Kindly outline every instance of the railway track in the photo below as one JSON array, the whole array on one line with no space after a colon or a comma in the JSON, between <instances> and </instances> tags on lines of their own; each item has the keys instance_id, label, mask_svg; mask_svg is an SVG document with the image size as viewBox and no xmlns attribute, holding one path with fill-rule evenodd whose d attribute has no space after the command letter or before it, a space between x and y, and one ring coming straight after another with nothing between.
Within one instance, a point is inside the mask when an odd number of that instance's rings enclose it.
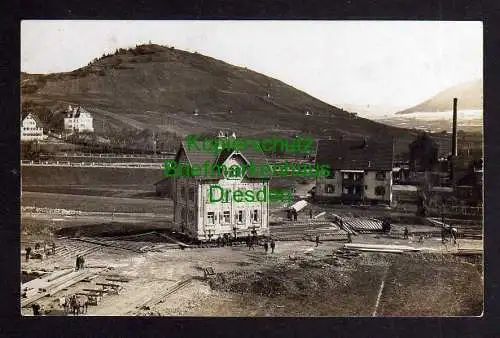
<instances>
[{"instance_id":1,"label":"railway track","mask_svg":"<svg viewBox=\"0 0 500 338\"><path fill-rule=\"evenodd\" d=\"M151 298L147 301L137 306L138 309L148 310L150 309L157 304L161 302L166 298L171 295L177 292L183 288L187 286L192 282L192 278L187 278L166 289L166 290L161 292L157 295Z\"/></svg>"}]
</instances>

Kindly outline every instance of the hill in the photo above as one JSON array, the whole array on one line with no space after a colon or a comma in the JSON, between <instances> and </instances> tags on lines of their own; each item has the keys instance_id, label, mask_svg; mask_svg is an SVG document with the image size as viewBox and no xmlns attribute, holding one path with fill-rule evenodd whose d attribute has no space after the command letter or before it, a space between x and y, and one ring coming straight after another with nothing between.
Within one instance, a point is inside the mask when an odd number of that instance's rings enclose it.
<instances>
[{"instance_id":1,"label":"hill","mask_svg":"<svg viewBox=\"0 0 500 338\"><path fill-rule=\"evenodd\" d=\"M213 133L221 129L235 130L238 135L250 137L273 135L290 136L307 133L320 137L386 137L391 136L404 139L405 145L411 141L416 132L388 126L365 119L321 101L280 81L245 68L234 66L207 56L158 45L141 45L134 48L117 50L114 54L95 59L86 66L71 72L47 74L21 74L22 104L38 105L57 112L69 104L82 106L94 113L94 127L97 133L123 134L132 130L137 132L154 130L159 133L174 133L179 136L190 134ZM306 110L313 115L306 116Z\"/></svg>"},{"instance_id":2,"label":"hill","mask_svg":"<svg viewBox=\"0 0 500 338\"><path fill-rule=\"evenodd\" d=\"M415 106L399 112L395 114L401 115L419 112L443 112L452 110L453 98L458 98L459 110L482 110L483 106L483 84L482 79L472 81L457 85L442 91L429 99Z\"/></svg>"}]
</instances>

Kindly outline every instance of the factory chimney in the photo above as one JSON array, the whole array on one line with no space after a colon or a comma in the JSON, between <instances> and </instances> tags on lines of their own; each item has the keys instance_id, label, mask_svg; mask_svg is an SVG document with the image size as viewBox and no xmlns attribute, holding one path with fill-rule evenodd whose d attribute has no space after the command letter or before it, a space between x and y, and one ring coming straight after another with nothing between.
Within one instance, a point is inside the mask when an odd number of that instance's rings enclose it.
<instances>
[{"instance_id":1,"label":"factory chimney","mask_svg":"<svg viewBox=\"0 0 500 338\"><path fill-rule=\"evenodd\" d=\"M450 160L451 160L450 167L450 177L453 189L455 190L456 180L455 174L455 170L456 158L458 154L457 143L457 98L453 98L453 113L452 146L452 152Z\"/></svg>"},{"instance_id":2,"label":"factory chimney","mask_svg":"<svg viewBox=\"0 0 500 338\"><path fill-rule=\"evenodd\" d=\"M452 140L452 156L455 157L458 155L457 134L457 98L453 98L453 121Z\"/></svg>"}]
</instances>

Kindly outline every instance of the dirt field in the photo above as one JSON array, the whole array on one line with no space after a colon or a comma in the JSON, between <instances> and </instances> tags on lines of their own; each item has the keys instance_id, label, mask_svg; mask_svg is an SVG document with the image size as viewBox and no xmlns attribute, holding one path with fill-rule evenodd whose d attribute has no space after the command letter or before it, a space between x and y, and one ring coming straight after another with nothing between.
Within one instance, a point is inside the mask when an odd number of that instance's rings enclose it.
<instances>
[{"instance_id":1,"label":"dirt field","mask_svg":"<svg viewBox=\"0 0 500 338\"><path fill-rule=\"evenodd\" d=\"M112 266L112 272L131 279L129 283L124 283L124 290L120 295L106 296L100 304L89 308L88 315L178 315L201 316L373 316L430 316L480 315L482 307L482 283L480 275L475 267L459 258L434 254L406 255L365 253L349 258L334 258L331 253L343 244L339 243L324 244L317 248L312 244L301 242L279 242L275 253L266 255L260 246L254 252L244 247L233 247L180 250L169 250L142 254L114 253L105 250L88 256L87 261L88 266ZM186 278L192 278L191 284L166 298L160 303L146 310L136 308L144 302ZM62 261L42 263L45 269L56 263L60 266L71 266L73 259L69 257ZM216 275L207 279L203 278L203 267L212 266ZM42 305L46 308L53 306L54 300L49 298L42 301ZM68 293L95 283L91 282L64 291ZM23 267L37 268L42 262L33 261ZM288 260L291 253L298 257L297 261ZM24 309L23 314L29 314L29 309ZM383 280L385 285L380 292Z\"/></svg>"},{"instance_id":2,"label":"dirt field","mask_svg":"<svg viewBox=\"0 0 500 338\"><path fill-rule=\"evenodd\" d=\"M85 211L137 213L147 213L168 214L172 212L173 208L173 204L171 200L160 199L134 198L112 197L80 195L47 193L39 192L23 192L21 199L21 206L31 206L41 208L46 208L63 209Z\"/></svg>"},{"instance_id":3,"label":"dirt field","mask_svg":"<svg viewBox=\"0 0 500 338\"><path fill-rule=\"evenodd\" d=\"M79 282L49 297L42 298L38 301L48 314L61 315L56 298L91 288L97 288L111 274L128 279L119 295L105 295L97 306L90 306L87 315L184 316L474 316L481 315L483 300L482 256L468 258L453 256L458 248L482 249L482 240L459 239L457 246L443 245L439 237L429 238L419 243L416 238L402 239L402 224L394 224L392 236L377 234L361 234L353 238L354 243L409 245L423 252L399 254L364 252L337 253L344 243L340 241L324 241L317 247L310 241L278 241L275 254L265 253L262 245L251 251L245 246L180 249L176 242L157 234L171 227L173 203L169 200L152 197L153 187L134 182L129 185L106 185L97 180L92 183L70 186L49 184L30 187L37 191L22 191L21 256L25 248L43 240L54 240L59 250L57 255L43 260L33 259L21 262L25 280L29 279L33 271L73 268L77 254L84 252L87 267L96 277L84 282ZM377 217L389 213L384 208L368 210L346 207L313 205L314 214L326 210L344 215ZM100 241L104 239L121 244L114 246L82 241L83 237ZM412 231L426 231L426 226L411 223L411 217L407 226ZM273 205L272 219L276 220L283 216L279 205ZM212 266L216 275L205 277L204 270ZM298 183L298 194L308 190L308 185ZM31 315L31 308L22 308L22 315ZM307 220L307 215L300 213L299 221ZM175 289L182 281L190 281L181 288ZM146 232L155 232L149 236L140 237ZM173 290L171 294L159 297L168 291ZM124 236L133 236L124 240L119 240Z\"/></svg>"}]
</instances>

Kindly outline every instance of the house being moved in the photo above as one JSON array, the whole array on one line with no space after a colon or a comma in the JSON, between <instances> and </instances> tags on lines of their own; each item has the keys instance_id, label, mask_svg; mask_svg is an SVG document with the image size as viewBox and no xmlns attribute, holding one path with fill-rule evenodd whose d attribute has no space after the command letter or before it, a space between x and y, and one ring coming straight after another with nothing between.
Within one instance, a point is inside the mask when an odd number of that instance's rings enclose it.
<instances>
[{"instance_id":1,"label":"house being moved","mask_svg":"<svg viewBox=\"0 0 500 338\"><path fill-rule=\"evenodd\" d=\"M230 194L227 199L212 200L210 195L215 189L218 194L223 189L227 191L254 191L269 190L269 177L260 176L254 173L246 172L239 177L229 177L225 174L206 175L171 177L171 193L174 203L174 222L177 230L188 235L193 238L204 241L228 234L232 237L241 237L254 234L258 236L269 234L269 200L263 201L242 201ZM207 152L188 148L183 141L175 157L175 163L190 166L203 166L206 161L212 165L223 165L228 168L234 166L267 163L264 152L253 149L248 149L243 152L220 148L218 152ZM165 181L161 184L170 184Z\"/></svg>"}]
</instances>

